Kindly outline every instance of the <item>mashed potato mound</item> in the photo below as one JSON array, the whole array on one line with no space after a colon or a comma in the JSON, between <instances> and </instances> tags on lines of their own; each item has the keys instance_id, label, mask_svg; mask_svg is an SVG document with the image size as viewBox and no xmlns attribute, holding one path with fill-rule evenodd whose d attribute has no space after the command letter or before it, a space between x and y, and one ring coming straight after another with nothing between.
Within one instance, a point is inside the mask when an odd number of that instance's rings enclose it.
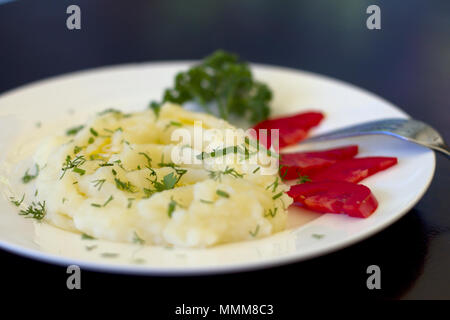
<instances>
[{"instance_id":1,"label":"mashed potato mound","mask_svg":"<svg viewBox=\"0 0 450 320\"><path fill-rule=\"evenodd\" d=\"M263 175L257 162L249 163L249 159L258 156L269 157L266 152L255 151L250 147L245 151L244 147L245 136L238 134L237 146L239 150L219 157L210 157L199 163L185 163L173 157L174 150L190 157L212 152L211 146L229 148L220 133L226 130L238 130L227 122L206 114L191 112L172 104L165 104L157 115L151 110L127 114L111 109L99 114L78 130L52 137L42 143L32 159L40 168L39 175L33 182L38 193L37 199L46 203L47 212L44 220L56 226L105 240L185 247L206 247L218 244L264 237L284 229L287 217L287 207L293 202L284 192L289 188L282 183L277 173ZM202 129L213 129L212 143L203 140L199 147L193 141L171 141L174 130L184 129L193 134L195 121L201 121Z\"/></svg>"}]
</instances>

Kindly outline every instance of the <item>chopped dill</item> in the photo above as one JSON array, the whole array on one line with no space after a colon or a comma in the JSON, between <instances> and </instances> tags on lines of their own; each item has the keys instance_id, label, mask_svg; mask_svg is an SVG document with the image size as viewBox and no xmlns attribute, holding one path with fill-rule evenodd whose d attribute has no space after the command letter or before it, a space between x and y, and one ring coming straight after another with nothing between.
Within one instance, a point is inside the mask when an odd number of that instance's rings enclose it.
<instances>
[{"instance_id":1,"label":"chopped dill","mask_svg":"<svg viewBox=\"0 0 450 320\"><path fill-rule=\"evenodd\" d=\"M96 114L100 116L110 113L112 113L118 115L122 115L122 112L119 110L112 108L108 108L104 110Z\"/></svg>"},{"instance_id":2,"label":"chopped dill","mask_svg":"<svg viewBox=\"0 0 450 320\"><path fill-rule=\"evenodd\" d=\"M63 165L62 170L63 172L60 178L61 179L62 179L67 171L71 169L75 172L80 173L78 174L82 175L86 172L82 169L79 170L75 170L75 169L79 169L78 167L82 165L86 162L86 160L83 155L75 157L72 161L70 155L67 155L65 163Z\"/></svg>"},{"instance_id":3,"label":"chopped dill","mask_svg":"<svg viewBox=\"0 0 450 320\"><path fill-rule=\"evenodd\" d=\"M84 240L95 240L97 239L85 233L82 233L81 235L81 239Z\"/></svg>"},{"instance_id":4,"label":"chopped dill","mask_svg":"<svg viewBox=\"0 0 450 320\"><path fill-rule=\"evenodd\" d=\"M107 205L114 199L112 195L106 200L106 201L103 205L95 203L91 203L91 206L100 208L101 207L106 207L106 205Z\"/></svg>"},{"instance_id":5,"label":"chopped dill","mask_svg":"<svg viewBox=\"0 0 450 320\"><path fill-rule=\"evenodd\" d=\"M266 190L270 190L268 189L272 188L272 192L275 192L278 187L279 183L279 179L277 176L275 180L273 183L266 187Z\"/></svg>"},{"instance_id":6,"label":"chopped dill","mask_svg":"<svg viewBox=\"0 0 450 320\"><path fill-rule=\"evenodd\" d=\"M217 195L221 197L228 198L231 196L226 192L222 190L218 189L217 188L216 193Z\"/></svg>"},{"instance_id":7,"label":"chopped dill","mask_svg":"<svg viewBox=\"0 0 450 320\"><path fill-rule=\"evenodd\" d=\"M134 263L137 264L142 264L146 263L146 260L142 258L137 258L131 261Z\"/></svg>"},{"instance_id":8,"label":"chopped dill","mask_svg":"<svg viewBox=\"0 0 450 320\"><path fill-rule=\"evenodd\" d=\"M114 164L112 163L104 162L106 163L101 163L100 162L99 167L114 166Z\"/></svg>"},{"instance_id":9,"label":"chopped dill","mask_svg":"<svg viewBox=\"0 0 450 320\"><path fill-rule=\"evenodd\" d=\"M273 208L275 209L269 209L267 213L264 214L264 217L269 217L269 216L273 218L274 217L275 217L277 213L278 207Z\"/></svg>"},{"instance_id":10,"label":"chopped dill","mask_svg":"<svg viewBox=\"0 0 450 320\"><path fill-rule=\"evenodd\" d=\"M234 168L230 168L227 166L224 171L207 171L209 172L209 176L211 179L221 181L222 174L223 175L229 175L235 178L243 178L244 174L241 174L237 172Z\"/></svg>"},{"instance_id":11,"label":"chopped dill","mask_svg":"<svg viewBox=\"0 0 450 320\"><path fill-rule=\"evenodd\" d=\"M23 203L25 196L25 195L24 193L20 201L15 199L14 197L10 197L10 199L11 203L12 203L17 207L18 207Z\"/></svg>"},{"instance_id":12,"label":"chopped dill","mask_svg":"<svg viewBox=\"0 0 450 320\"><path fill-rule=\"evenodd\" d=\"M181 127L182 125L182 123L175 121L170 121L170 125L175 126Z\"/></svg>"},{"instance_id":13,"label":"chopped dill","mask_svg":"<svg viewBox=\"0 0 450 320\"><path fill-rule=\"evenodd\" d=\"M71 135L75 135L84 128L84 125L80 125L80 126L73 127L69 129L66 131L66 135L70 136Z\"/></svg>"},{"instance_id":14,"label":"chopped dill","mask_svg":"<svg viewBox=\"0 0 450 320\"><path fill-rule=\"evenodd\" d=\"M103 205L103 207L104 207L113 200L113 196L111 195Z\"/></svg>"},{"instance_id":15,"label":"chopped dill","mask_svg":"<svg viewBox=\"0 0 450 320\"><path fill-rule=\"evenodd\" d=\"M84 147L76 146L75 145L73 152L74 154L78 154L83 148Z\"/></svg>"},{"instance_id":16,"label":"chopped dill","mask_svg":"<svg viewBox=\"0 0 450 320\"><path fill-rule=\"evenodd\" d=\"M72 171L81 175L81 176L85 174L86 170L76 167L72 169Z\"/></svg>"},{"instance_id":17,"label":"chopped dill","mask_svg":"<svg viewBox=\"0 0 450 320\"><path fill-rule=\"evenodd\" d=\"M284 180L288 172L288 170L285 170L283 174L283 175L280 176L282 181L283 180ZM282 168L287 167L284 165L280 165L279 168L279 172L280 172Z\"/></svg>"},{"instance_id":18,"label":"chopped dill","mask_svg":"<svg viewBox=\"0 0 450 320\"><path fill-rule=\"evenodd\" d=\"M127 208L130 209L132 206L132 202L136 199L134 198L130 198L126 199L128 200Z\"/></svg>"},{"instance_id":19,"label":"chopped dill","mask_svg":"<svg viewBox=\"0 0 450 320\"><path fill-rule=\"evenodd\" d=\"M161 157L161 162L157 164L160 168L165 167L169 167L174 168L176 167L175 163L171 162L164 162L164 154L162 154Z\"/></svg>"},{"instance_id":20,"label":"chopped dill","mask_svg":"<svg viewBox=\"0 0 450 320\"><path fill-rule=\"evenodd\" d=\"M171 121L166 125L164 130L167 130L170 126L181 127L182 127L182 123L175 121Z\"/></svg>"},{"instance_id":21,"label":"chopped dill","mask_svg":"<svg viewBox=\"0 0 450 320\"><path fill-rule=\"evenodd\" d=\"M256 227L257 228L253 231L249 231L249 233L252 237L256 237L256 236L258 233L260 229L259 223Z\"/></svg>"},{"instance_id":22,"label":"chopped dill","mask_svg":"<svg viewBox=\"0 0 450 320\"><path fill-rule=\"evenodd\" d=\"M175 211L177 204L179 207L183 207L173 199L173 198L172 196L168 206L168 215L171 219L173 212Z\"/></svg>"},{"instance_id":23,"label":"chopped dill","mask_svg":"<svg viewBox=\"0 0 450 320\"><path fill-rule=\"evenodd\" d=\"M92 127L90 128L90 132L93 136L97 137L98 136L98 132L94 129Z\"/></svg>"},{"instance_id":24,"label":"chopped dill","mask_svg":"<svg viewBox=\"0 0 450 320\"><path fill-rule=\"evenodd\" d=\"M128 192L133 193L137 192L136 187L129 181L125 181L127 182L122 181L118 178L114 178L114 180L116 184L117 189Z\"/></svg>"},{"instance_id":25,"label":"chopped dill","mask_svg":"<svg viewBox=\"0 0 450 320\"><path fill-rule=\"evenodd\" d=\"M206 159L211 157L212 158L220 156L225 156L226 154L237 153L239 152L239 147L237 146L230 146L225 148L213 150L212 152L202 152L196 156L197 159L202 160Z\"/></svg>"},{"instance_id":26,"label":"chopped dill","mask_svg":"<svg viewBox=\"0 0 450 320\"><path fill-rule=\"evenodd\" d=\"M26 184L27 183L28 183L34 179L39 175L39 167L36 163L35 166L36 171L35 174L29 174L29 169L27 169L23 177L22 178L22 182Z\"/></svg>"},{"instance_id":27,"label":"chopped dill","mask_svg":"<svg viewBox=\"0 0 450 320\"><path fill-rule=\"evenodd\" d=\"M302 184L307 182L311 182L311 180L307 175L303 175L303 176L299 174L297 182L298 184Z\"/></svg>"},{"instance_id":28,"label":"chopped dill","mask_svg":"<svg viewBox=\"0 0 450 320\"><path fill-rule=\"evenodd\" d=\"M143 152L139 152L138 154L144 156L146 158L147 162L147 168L151 168L151 164L152 160L147 154Z\"/></svg>"},{"instance_id":29,"label":"chopped dill","mask_svg":"<svg viewBox=\"0 0 450 320\"><path fill-rule=\"evenodd\" d=\"M46 203L45 201L43 202L37 202L39 203L32 202L32 204L28 206L26 210L21 210L19 214L22 215L32 218L33 218L40 221L41 220L45 217L47 211L46 210Z\"/></svg>"},{"instance_id":30,"label":"chopped dill","mask_svg":"<svg viewBox=\"0 0 450 320\"><path fill-rule=\"evenodd\" d=\"M142 245L145 244L145 240L144 240L141 238L139 236L136 231L134 231L133 238L132 242L138 244Z\"/></svg>"},{"instance_id":31,"label":"chopped dill","mask_svg":"<svg viewBox=\"0 0 450 320\"><path fill-rule=\"evenodd\" d=\"M275 200L279 198L283 195L283 192L281 192L277 194L272 197L273 200Z\"/></svg>"},{"instance_id":32,"label":"chopped dill","mask_svg":"<svg viewBox=\"0 0 450 320\"><path fill-rule=\"evenodd\" d=\"M107 258L114 258L119 256L119 254L115 253L105 252L101 254L102 257Z\"/></svg>"}]
</instances>

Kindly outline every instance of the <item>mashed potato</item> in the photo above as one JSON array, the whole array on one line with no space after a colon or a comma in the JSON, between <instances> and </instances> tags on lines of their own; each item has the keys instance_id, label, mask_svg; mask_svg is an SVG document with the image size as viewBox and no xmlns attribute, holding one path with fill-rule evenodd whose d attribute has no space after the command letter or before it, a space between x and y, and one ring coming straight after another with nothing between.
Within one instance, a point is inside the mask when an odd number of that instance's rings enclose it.
<instances>
[{"instance_id":1,"label":"mashed potato","mask_svg":"<svg viewBox=\"0 0 450 320\"><path fill-rule=\"evenodd\" d=\"M39 175L32 181L38 191L37 200L46 203L45 221L65 229L86 234L92 237L114 241L143 243L153 245L171 245L183 247L206 247L218 244L264 237L284 229L287 217L287 207L293 202L284 192L288 187L282 183L277 173L268 174L262 170L260 162L271 155L253 148L243 134L226 122L209 115L187 111L176 105L166 104L162 108L158 116L151 110L129 114L108 110L96 116L84 126L50 138L43 143L32 158L40 169ZM202 137L199 144L194 141L196 123L210 132L209 137ZM192 134L188 140L173 141L176 130ZM224 135L224 131L237 133L236 141L228 145ZM222 155L210 154L219 148L235 151Z\"/></svg>"}]
</instances>

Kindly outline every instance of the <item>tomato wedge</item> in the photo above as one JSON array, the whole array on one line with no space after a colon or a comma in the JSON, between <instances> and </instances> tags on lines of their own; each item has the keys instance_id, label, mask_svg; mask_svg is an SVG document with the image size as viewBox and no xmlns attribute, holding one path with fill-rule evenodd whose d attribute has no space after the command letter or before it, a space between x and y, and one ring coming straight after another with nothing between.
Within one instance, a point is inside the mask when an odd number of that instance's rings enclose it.
<instances>
[{"instance_id":1,"label":"tomato wedge","mask_svg":"<svg viewBox=\"0 0 450 320\"><path fill-rule=\"evenodd\" d=\"M358 145L351 145L343 147L318 151L299 152L291 153L282 153L280 161L280 176L287 180L299 178L299 175L305 175L309 176L330 166L340 160L352 158L358 153Z\"/></svg>"},{"instance_id":2,"label":"tomato wedge","mask_svg":"<svg viewBox=\"0 0 450 320\"><path fill-rule=\"evenodd\" d=\"M393 157L366 157L362 158L356 158L339 161L335 163L323 170L315 173L309 176L310 179L315 182L322 181L343 181L356 183L378 172L386 169L396 164L397 164L397 158Z\"/></svg>"},{"instance_id":3,"label":"tomato wedge","mask_svg":"<svg viewBox=\"0 0 450 320\"><path fill-rule=\"evenodd\" d=\"M252 128L256 130L256 137L265 147L270 148L271 144L271 129L279 129L279 148L294 144L304 139L311 128L318 125L324 117L323 113L311 111L285 117L281 117L273 119L265 120L257 124ZM263 134L259 129L267 129L267 134Z\"/></svg>"},{"instance_id":4,"label":"tomato wedge","mask_svg":"<svg viewBox=\"0 0 450 320\"><path fill-rule=\"evenodd\" d=\"M299 184L291 187L287 194L294 199L294 205L306 208L315 211L323 213L344 213L350 216L355 217L366 218L372 214L378 206L378 202L368 187L364 185L341 181L323 181L319 182L314 182Z\"/></svg>"}]
</instances>

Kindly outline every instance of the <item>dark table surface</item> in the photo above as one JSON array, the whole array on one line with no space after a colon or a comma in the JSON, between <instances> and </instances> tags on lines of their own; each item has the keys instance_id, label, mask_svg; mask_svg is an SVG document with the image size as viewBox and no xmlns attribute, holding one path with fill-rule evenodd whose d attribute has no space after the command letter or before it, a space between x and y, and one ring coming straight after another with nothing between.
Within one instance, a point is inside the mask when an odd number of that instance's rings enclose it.
<instances>
[{"instance_id":1,"label":"dark table surface","mask_svg":"<svg viewBox=\"0 0 450 320\"><path fill-rule=\"evenodd\" d=\"M450 1L305 1L173 1L31 0L10 2L0 5L0 93L24 84L51 76L106 65L157 60L198 59L219 48L233 51L250 61L296 68L319 73L340 79L369 90L396 104L412 116L434 125L449 141L450 111ZM207 277L169 278L138 277L82 271L82 292L136 292L137 288L147 291L148 298L163 309L181 303L245 303L251 300L255 303L271 303L302 299L340 298L345 299L365 298L400 299L450 299L450 215L449 211L450 161L438 155L436 173L430 188L412 210L396 223L369 239L335 253L308 261L260 271ZM66 269L0 251L1 288L16 289L45 288L58 292L66 291ZM380 265L382 273L382 290L366 289L366 267L372 264ZM81 30L69 31L66 27L66 9L72 3L81 7ZM372 3L381 7L381 30L367 30L366 25L366 9ZM161 294L170 296L169 302L160 301Z\"/></svg>"}]
</instances>

